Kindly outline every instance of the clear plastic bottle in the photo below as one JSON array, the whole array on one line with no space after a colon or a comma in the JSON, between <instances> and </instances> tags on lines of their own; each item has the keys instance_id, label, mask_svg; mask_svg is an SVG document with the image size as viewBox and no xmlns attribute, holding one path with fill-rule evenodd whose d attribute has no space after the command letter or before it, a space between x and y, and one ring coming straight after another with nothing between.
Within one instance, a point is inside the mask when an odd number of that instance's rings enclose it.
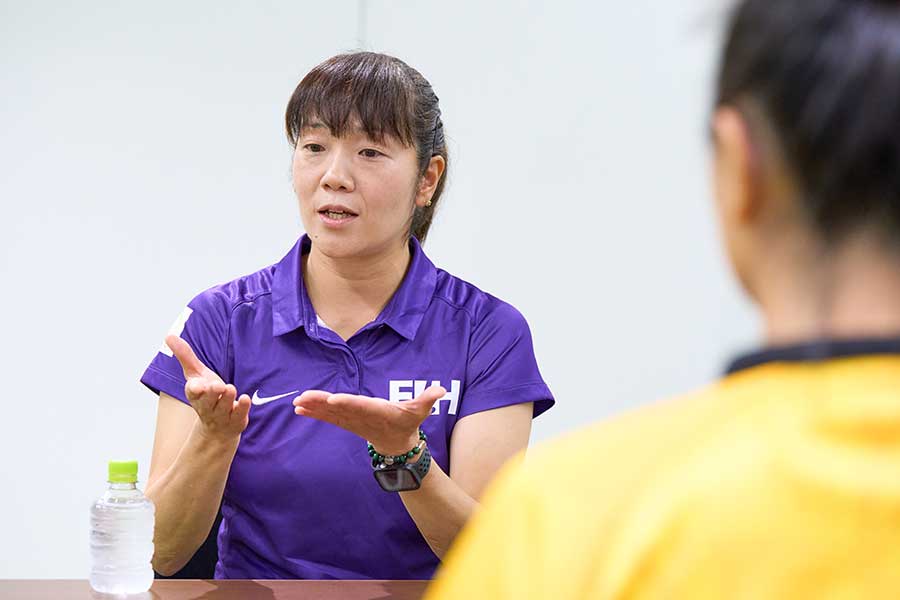
<instances>
[{"instance_id":1,"label":"clear plastic bottle","mask_svg":"<svg viewBox=\"0 0 900 600\"><path fill-rule=\"evenodd\" d=\"M153 583L152 561L155 505L136 487L137 477L137 461L110 461L109 466L109 489L91 508L91 563L90 586L98 592L114 594L136 594L148 591Z\"/></svg>"}]
</instances>

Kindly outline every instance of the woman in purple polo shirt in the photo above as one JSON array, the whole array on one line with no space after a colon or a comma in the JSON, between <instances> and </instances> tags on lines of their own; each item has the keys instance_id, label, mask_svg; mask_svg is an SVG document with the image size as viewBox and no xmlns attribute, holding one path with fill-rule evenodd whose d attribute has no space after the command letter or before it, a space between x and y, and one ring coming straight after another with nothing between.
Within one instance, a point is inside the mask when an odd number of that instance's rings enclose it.
<instances>
[{"instance_id":1,"label":"woman in purple polo shirt","mask_svg":"<svg viewBox=\"0 0 900 600\"><path fill-rule=\"evenodd\" d=\"M306 233L279 263L204 292L191 301L141 379L159 398L157 426L147 493L157 505L154 568L165 575L181 569L205 539L222 504L216 578L430 579L441 557L476 507L483 489L500 465L527 445L532 419L555 402L536 365L528 325L516 309L434 266L421 250L445 182L448 157L438 99L423 76L396 58L371 52L335 56L312 70L296 88L285 114L288 136L294 148L292 179Z\"/></svg>"}]
</instances>

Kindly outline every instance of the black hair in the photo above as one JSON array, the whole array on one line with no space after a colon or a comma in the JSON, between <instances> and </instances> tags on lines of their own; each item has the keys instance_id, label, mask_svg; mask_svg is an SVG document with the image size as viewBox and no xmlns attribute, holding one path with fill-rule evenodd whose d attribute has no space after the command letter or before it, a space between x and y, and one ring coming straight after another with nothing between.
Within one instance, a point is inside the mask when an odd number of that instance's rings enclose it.
<instances>
[{"instance_id":1,"label":"black hair","mask_svg":"<svg viewBox=\"0 0 900 600\"><path fill-rule=\"evenodd\" d=\"M900 0L741 0L734 9L727 32L718 76L716 106L729 105L738 108L750 101L762 111L799 186L804 207L826 242L834 244L859 227L875 225L895 244L900 244Z\"/></svg>"}]
</instances>

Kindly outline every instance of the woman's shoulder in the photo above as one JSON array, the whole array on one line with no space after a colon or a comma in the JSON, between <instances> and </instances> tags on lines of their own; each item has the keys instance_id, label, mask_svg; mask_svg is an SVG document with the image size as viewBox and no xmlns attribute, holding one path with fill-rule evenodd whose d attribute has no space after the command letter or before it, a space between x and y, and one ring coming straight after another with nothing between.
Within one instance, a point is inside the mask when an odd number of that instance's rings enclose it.
<instances>
[{"instance_id":1,"label":"woman's shoulder","mask_svg":"<svg viewBox=\"0 0 900 600\"><path fill-rule=\"evenodd\" d=\"M498 321L525 323L524 316L511 304L485 291L473 284L442 269L437 269L437 275L434 298L455 310L467 313L471 319L476 324Z\"/></svg>"},{"instance_id":2,"label":"woman's shoulder","mask_svg":"<svg viewBox=\"0 0 900 600\"><path fill-rule=\"evenodd\" d=\"M254 302L261 298L271 295L272 291L276 263L249 274L241 276L232 280L217 284L205 289L195 296L189 305L194 310L213 311L223 313L230 313L241 305Z\"/></svg>"}]
</instances>

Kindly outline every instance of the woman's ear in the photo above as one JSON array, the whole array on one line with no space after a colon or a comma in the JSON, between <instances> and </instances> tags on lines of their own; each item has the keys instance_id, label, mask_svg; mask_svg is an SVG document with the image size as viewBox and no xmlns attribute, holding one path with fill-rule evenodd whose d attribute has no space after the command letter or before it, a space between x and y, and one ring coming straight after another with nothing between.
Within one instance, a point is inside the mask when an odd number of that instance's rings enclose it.
<instances>
[{"instance_id":1,"label":"woman's ear","mask_svg":"<svg viewBox=\"0 0 900 600\"><path fill-rule=\"evenodd\" d=\"M430 205L431 199L444 173L446 166L446 162L442 156L437 155L432 157L424 173L420 179L416 192L415 203L417 207L424 207Z\"/></svg>"},{"instance_id":2,"label":"woman's ear","mask_svg":"<svg viewBox=\"0 0 900 600\"><path fill-rule=\"evenodd\" d=\"M742 226L753 220L760 208L762 182L756 151L749 133L747 122L739 110L729 106L718 107L713 115L712 126L715 147L714 174L714 189L721 217L728 226Z\"/></svg>"}]
</instances>

